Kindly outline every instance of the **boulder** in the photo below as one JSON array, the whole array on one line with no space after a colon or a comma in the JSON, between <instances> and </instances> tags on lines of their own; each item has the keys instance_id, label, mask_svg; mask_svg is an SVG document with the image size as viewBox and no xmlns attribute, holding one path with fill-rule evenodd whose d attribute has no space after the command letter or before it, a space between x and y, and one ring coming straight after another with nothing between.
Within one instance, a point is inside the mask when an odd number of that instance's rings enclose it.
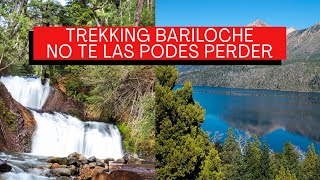
<instances>
[{"instance_id":1,"label":"boulder","mask_svg":"<svg viewBox=\"0 0 320 180\"><path fill-rule=\"evenodd\" d=\"M125 164L144 164L142 163L146 160L139 158L137 154L128 153L127 152L123 158L125 162Z\"/></svg>"},{"instance_id":2,"label":"boulder","mask_svg":"<svg viewBox=\"0 0 320 180\"><path fill-rule=\"evenodd\" d=\"M95 167L96 166L96 162L92 162L88 164L90 167Z\"/></svg>"},{"instance_id":3,"label":"boulder","mask_svg":"<svg viewBox=\"0 0 320 180\"><path fill-rule=\"evenodd\" d=\"M54 169L51 169L51 174L55 176L69 176L67 177L74 175L75 172L74 169L68 168L58 168Z\"/></svg>"},{"instance_id":4,"label":"boulder","mask_svg":"<svg viewBox=\"0 0 320 180\"><path fill-rule=\"evenodd\" d=\"M8 165L6 161L0 159L0 173L9 172L11 171L12 167L9 165Z\"/></svg>"},{"instance_id":5,"label":"boulder","mask_svg":"<svg viewBox=\"0 0 320 180\"><path fill-rule=\"evenodd\" d=\"M60 158L62 157L49 157L47 161L49 163L57 163L61 165L66 165L67 163L67 161L68 159L64 157Z\"/></svg>"},{"instance_id":6,"label":"boulder","mask_svg":"<svg viewBox=\"0 0 320 180\"><path fill-rule=\"evenodd\" d=\"M51 169L61 168L61 165L57 163L53 163L51 167Z\"/></svg>"},{"instance_id":7,"label":"boulder","mask_svg":"<svg viewBox=\"0 0 320 180\"><path fill-rule=\"evenodd\" d=\"M56 180L73 180L69 177L65 176L59 176L61 177L57 177Z\"/></svg>"},{"instance_id":8,"label":"boulder","mask_svg":"<svg viewBox=\"0 0 320 180\"><path fill-rule=\"evenodd\" d=\"M112 172L109 174L104 172L100 172L93 178L96 180L143 180L143 179L139 174L129 171L119 170L117 170Z\"/></svg>"},{"instance_id":9,"label":"boulder","mask_svg":"<svg viewBox=\"0 0 320 180\"><path fill-rule=\"evenodd\" d=\"M108 180L108 178L109 174L106 172L100 172L102 173L97 173L94 180Z\"/></svg>"},{"instance_id":10,"label":"boulder","mask_svg":"<svg viewBox=\"0 0 320 180\"><path fill-rule=\"evenodd\" d=\"M86 164L84 165L83 165L80 171L80 175L79 175L78 179L87 180L87 179L91 179L92 170L90 166Z\"/></svg>"},{"instance_id":11,"label":"boulder","mask_svg":"<svg viewBox=\"0 0 320 180\"><path fill-rule=\"evenodd\" d=\"M97 174L104 172L108 172L108 169L106 169L102 167L97 166L93 167L90 166L86 164L86 165L83 166L80 172L80 176L76 178L79 179L84 179L82 180L91 179L96 179Z\"/></svg>"},{"instance_id":12,"label":"boulder","mask_svg":"<svg viewBox=\"0 0 320 180\"><path fill-rule=\"evenodd\" d=\"M67 158L66 163L66 165L71 165L80 166L81 162L80 164L77 159L73 158Z\"/></svg>"},{"instance_id":13,"label":"boulder","mask_svg":"<svg viewBox=\"0 0 320 180\"><path fill-rule=\"evenodd\" d=\"M105 165L104 161L103 161L99 159L97 159L96 162L96 166L105 167Z\"/></svg>"},{"instance_id":14,"label":"boulder","mask_svg":"<svg viewBox=\"0 0 320 180\"><path fill-rule=\"evenodd\" d=\"M96 162L96 160L97 160L95 156L93 156L89 158L88 159L89 164L91 162Z\"/></svg>"},{"instance_id":15,"label":"boulder","mask_svg":"<svg viewBox=\"0 0 320 180\"><path fill-rule=\"evenodd\" d=\"M96 166L92 171L92 179L96 179L97 174L100 173L104 172L107 170L102 167Z\"/></svg>"},{"instance_id":16,"label":"boulder","mask_svg":"<svg viewBox=\"0 0 320 180\"><path fill-rule=\"evenodd\" d=\"M81 155L81 159L83 155L79 154L81 153L74 152L70 154L69 153L68 158L72 158L79 159Z\"/></svg>"},{"instance_id":17,"label":"boulder","mask_svg":"<svg viewBox=\"0 0 320 180\"><path fill-rule=\"evenodd\" d=\"M76 152L73 152L75 153L71 153L69 156L68 154L68 159L76 159L83 164L87 164L88 162L87 158L83 155Z\"/></svg>"},{"instance_id":18,"label":"boulder","mask_svg":"<svg viewBox=\"0 0 320 180\"><path fill-rule=\"evenodd\" d=\"M31 142L32 136L36 128L36 122L30 110L27 109L19 103L13 99L11 95L1 81L0 83L0 151L28 152L31 152Z\"/></svg>"}]
</instances>

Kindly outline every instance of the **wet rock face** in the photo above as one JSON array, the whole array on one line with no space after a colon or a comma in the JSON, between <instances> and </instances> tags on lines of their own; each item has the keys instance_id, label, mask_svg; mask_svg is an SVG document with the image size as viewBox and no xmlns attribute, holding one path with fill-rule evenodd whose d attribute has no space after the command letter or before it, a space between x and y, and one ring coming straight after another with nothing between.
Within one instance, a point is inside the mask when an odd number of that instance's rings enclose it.
<instances>
[{"instance_id":1,"label":"wet rock face","mask_svg":"<svg viewBox=\"0 0 320 180\"><path fill-rule=\"evenodd\" d=\"M0 173L9 172L11 171L12 167L6 163L6 161L0 159Z\"/></svg>"},{"instance_id":2,"label":"wet rock face","mask_svg":"<svg viewBox=\"0 0 320 180\"><path fill-rule=\"evenodd\" d=\"M53 112L51 111L59 112L72 115L82 119L84 118L84 108L83 104L79 102L72 99L73 98L68 98L66 94L60 90L55 88L52 88L51 90L48 98L42 109L45 112Z\"/></svg>"},{"instance_id":3,"label":"wet rock face","mask_svg":"<svg viewBox=\"0 0 320 180\"><path fill-rule=\"evenodd\" d=\"M0 151L28 152L31 152L31 141L33 133L36 128L36 122L31 112L19 103L14 100L4 85L0 81Z\"/></svg>"}]
</instances>

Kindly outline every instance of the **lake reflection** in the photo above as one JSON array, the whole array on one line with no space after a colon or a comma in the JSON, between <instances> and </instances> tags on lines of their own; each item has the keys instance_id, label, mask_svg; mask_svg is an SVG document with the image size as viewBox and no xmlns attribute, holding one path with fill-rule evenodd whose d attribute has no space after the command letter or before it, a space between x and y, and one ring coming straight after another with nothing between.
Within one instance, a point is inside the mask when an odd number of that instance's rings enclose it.
<instances>
[{"instance_id":1,"label":"lake reflection","mask_svg":"<svg viewBox=\"0 0 320 180\"><path fill-rule=\"evenodd\" d=\"M195 86L193 90L194 99L199 102L206 111L205 121L202 126L205 131L214 132L226 133L229 127L237 129L241 133L248 132L257 134L261 139L267 142L274 151L281 151L284 143L288 141L300 147L301 150L306 151L309 144L314 143L317 150L320 150L320 93L312 93L290 92L279 91L261 90L225 88L203 87ZM177 88L182 87L177 85Z\"/></svg>"}]
</instances>

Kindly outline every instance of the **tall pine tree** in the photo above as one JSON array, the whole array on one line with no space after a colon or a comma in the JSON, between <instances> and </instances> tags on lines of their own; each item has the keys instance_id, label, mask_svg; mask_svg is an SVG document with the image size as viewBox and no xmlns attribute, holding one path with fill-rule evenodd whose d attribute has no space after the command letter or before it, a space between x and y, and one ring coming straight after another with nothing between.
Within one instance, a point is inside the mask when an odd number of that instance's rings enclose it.
<instances>
[{"instance_id":1,"label":"tall pine tree","mask_svg":"<svg viewBox=\"0 0 320 180\"><path fill-rule=\"evenodd\" d=\"M222 163L224 164L223 169L224 174L226 178L226 179L233 180L241 179L243 160L241 153L241 149L239 144L237 141L233 131L232 128L229 128L222 150L221 157Z\"/></svg>"},{"instance_id":2,"label":"tall pine tree","mask_svg":"<svg viewBox=\"0 0 320 180\"><path fill-rule=\"evenodd\" d=\"M286 170L282 165L279 170L277 175L276 176L275 180L297 180L296 176L290 172L291 171L287 168Z\"/></svg>"},{"instance_id":3,"label":"tall pine tree","mask_svg":"<svg viewBox=\"0 0 320 180\"><path fill-rule=\"evenodd\" d=\"M262 152L260 164L261 170L261 179L266 180L270 180L274 179L276 172L276 166L274 156L270 151L270 150L269 146L265 143L264 143L262 148Z\"/></svg>"},{"instance_id":4,"label":"tall pine tree","mask_svg":"<svg viewBox=\"0 0 320 180\"><path fill-rule=\"evenodd\" d=\"M220 158L218 152L214 147L212 144L212 148L209 151L209 152L204 161L202 166L202 170L200 173L200 177L197 179L201 180L205 180L210 179L220 180L224 178L224 175L222 171L221 159Z\"/></svg>"},{"instance_id":5,"label":"tall pine tree","mask_svg":"<svg viewBox=\"0 0 320 180\"><path fill-rule=\"evenodd\" d=\"M307 154L301 165L301 179L304 180L309 180L320 179L319 169L318 168L320 167L319 163L319 159L318 155L317 155L313 144L309 146L309 149Z\"/></svg>"},{"instance_id":6,"label":"tall pine tree","mask_svg":"<svg viewBox=\"0 0 320 180\"><path fill-rule=\"evenodd\" d=\"M197 179L201 170L201 165L205 158L210 146L210 140L207 134L206 135L200 126L204 120L204 111L199 104L194 101L192 97L192 88L191 83L186 83L184 87L175 91L174 88L177 77L177 71L175 67L171 66L157 66L156 71L157 80L155 89L156 95L156 166L156 179Z\"/></svg>"},{"instance_id":7,"label":"tall pine tree","mask_svg":"<svg viewBox=\"0 0 320 180\"><path fill-rule=\"evenodd\" d=\"M297 151L296 151L294 146L290 143L286 143L284 146L284 150L283 151L281 163L284 167L285 169L289 169L291 173L298 177L299 173L299 155Z\"/></svg>"},{"instance_id":8,"label":"tall pine tree","mask_svg":"<svg viewBox=\"0 0 320 180\"><path fill-rule=\"evenodd\" d=\"M253 142L252 142L248 140L246 144L245 151L244 159L245 167L245 179L260 179L261 176L260 171L260 163L262 154L261 151L261 144L258 139L257 136L254 136L254 138Z\"/></svg>"}]
</instances>

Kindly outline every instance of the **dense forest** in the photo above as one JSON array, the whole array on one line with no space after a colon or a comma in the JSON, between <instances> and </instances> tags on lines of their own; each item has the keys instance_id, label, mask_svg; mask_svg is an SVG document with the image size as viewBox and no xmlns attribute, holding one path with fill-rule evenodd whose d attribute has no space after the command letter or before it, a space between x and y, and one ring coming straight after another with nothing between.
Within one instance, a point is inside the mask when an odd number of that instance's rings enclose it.
<instances>
[{"instance_id":1,"label":"dense forest","mask_svg":"<svg viewBox=\"0 0 320 180\"><path fill-rule=\"evenodd\" d=\"M149 66L68 66L64 65L54 66L32 66L28 65L28 52L29 54L28 33L36 26L153 26L155 21L154 17L154 8L155 4L154 0L109 0L105 1L95 0L67 0L65 6L61 5L57 0L5 0L0 3L0 76L18 75L19 76L40 76L44 78L50 78L51 85L64 93L70 98L83 104L85 117L78 117L85 120L95 120L107 122L116 123L122 134L124 147L126 151L143 155L152 155L154 151L155 138L154 131L154 80L155 78L153 68Z\"/></svg>"},{"instance_id":2,"label":"dense forest","mask_svg":"<svg viewBox=\"0 0 320 180\"><path fill-rule=\"evenodd\" d=\"M230 128L224 143L213 142L200 126L204 120L205 111L198 103L193 100L191 83L186 83L183 88L174 91L174 87L178 77L178 73L176 68L171 66L156 67L157 80L155 89L156 95L156 168L157 179L229 179L237 179L294 180L298 179L307 180L311 180L320 179L320 159L313 145L310 145L308 152L304 153L300 152L295 146L288 142L284 146L282 152L278 153L272 151L266 143L261 143L255 135L245 138L234 133Z\"/></svg>"}]
</instances>

